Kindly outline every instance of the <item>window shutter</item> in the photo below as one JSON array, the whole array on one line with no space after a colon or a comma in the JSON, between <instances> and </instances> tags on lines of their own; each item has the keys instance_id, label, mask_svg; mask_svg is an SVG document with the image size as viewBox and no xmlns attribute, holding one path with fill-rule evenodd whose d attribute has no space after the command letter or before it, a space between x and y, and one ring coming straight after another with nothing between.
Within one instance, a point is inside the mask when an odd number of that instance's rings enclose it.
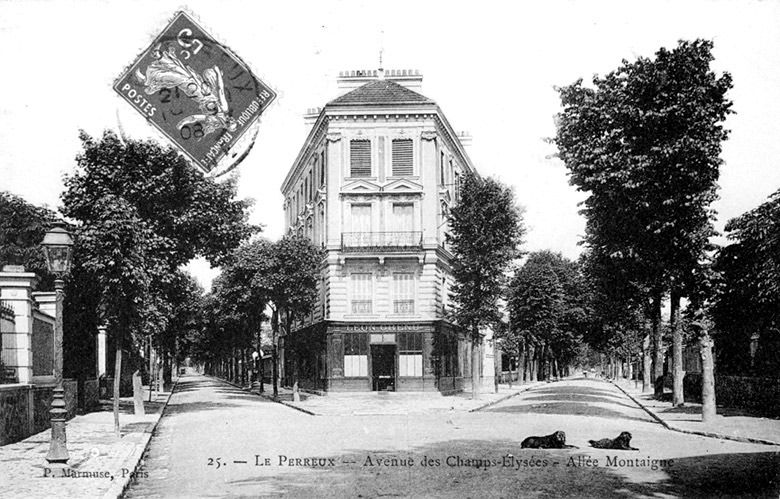
<instances>
[{"instance_id":1,"label":"window shutter","mask_svg":"<svg viewBox=\"0 0 780 499\"><path fill-rule=\"evenodd\" d=\"M369 140L352 140L350 143L350 177L371 177L371 144Z\"/></svg>"},{"instance_id":2,"label":"window shutter","mask_svg":"<svg viewBox=\"0 0 780 499\"><path fill-rule=\"evenodd\" d=\"M413 141L410 139L398 139L392 141L392 176L409 176L413 175Z\"/></svg>"}]
</instances>

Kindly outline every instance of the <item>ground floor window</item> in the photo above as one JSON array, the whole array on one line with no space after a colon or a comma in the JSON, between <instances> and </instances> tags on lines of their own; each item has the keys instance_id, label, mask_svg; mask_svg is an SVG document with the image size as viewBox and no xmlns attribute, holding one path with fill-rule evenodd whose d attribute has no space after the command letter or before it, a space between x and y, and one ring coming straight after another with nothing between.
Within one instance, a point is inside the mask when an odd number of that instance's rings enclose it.
<instances>
[{"instance_id":1,"label":"ground floor window","mask_svg":"<svg viewBox=\"0 0 780 499\"><path fill-rule=\"evenodd\" d=\"M423 375L422 362L422 332L407 332L398 334L399 362L399 375L403 377L420 377Z\"/></svg>"},{"instance_id":2,"label":"ground floor window","mask_svg":"<svg viewBox=\"0 0 780 499\"><path fill-rule=\"evenodd\" d=\"M344 352L344 377L364 377L368 376L368 348L367 335L364 333L353 333L345 335Z\"/></svg>"}]
</instances>

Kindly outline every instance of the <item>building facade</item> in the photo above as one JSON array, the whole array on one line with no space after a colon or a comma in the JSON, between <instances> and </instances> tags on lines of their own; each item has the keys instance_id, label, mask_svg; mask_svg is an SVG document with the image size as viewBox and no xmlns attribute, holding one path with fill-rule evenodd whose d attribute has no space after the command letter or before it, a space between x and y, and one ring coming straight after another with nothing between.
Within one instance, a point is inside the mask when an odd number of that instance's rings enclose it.
<instances>
[{"instance_id":1,"label":"building facade","mask_svg":"<svg viewBox=\"0 0 780 499\"><path fill-rule=\"evenodd\" d=\"M281 340L283 379L289 385L296 379L303 388L337 391L359 391L380 390L453 392L471 388L471 348L493 352L474 343L448 320L449 290L452 285L451 256L446 240L449 208L458 201L461 178L474 169L464 147L469 137L455 132L436 103L419 92L423 78L417 71L368 70L341 72L338 82L341 95L305 117L312 128L282 186L286 230L304 235L325 249L319 285L319 302L315 311ZM493 375L492 357L480 356L479 371Z\"/></svg>"}]
</instances>

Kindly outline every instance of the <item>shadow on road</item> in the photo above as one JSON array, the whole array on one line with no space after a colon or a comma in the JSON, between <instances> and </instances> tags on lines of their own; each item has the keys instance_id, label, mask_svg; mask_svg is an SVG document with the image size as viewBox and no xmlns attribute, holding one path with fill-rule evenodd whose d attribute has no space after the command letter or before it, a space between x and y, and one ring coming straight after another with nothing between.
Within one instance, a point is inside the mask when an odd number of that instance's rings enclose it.
<instances>
[{"instance_id":1,"label":"shadow on road","mask_svg":"<svg viewBox=\"0 0 780 499\"><path fill-rule=\"evenodd\" d=\"M560 402L551 402L528 405L506 405L487 409L483 412L494 412L524 414L576 415L599 417L647 422L654 421L648 417L638 417L627 415L623 412L589 404L567 401Z\"/></svg>"},{"instance_id":2,"label":"shadow on road","mask_svg":"<svg viewBox=\"0 0 780 499\"><path fill-rule=\"evenodd\" d=\"M629 404L622 401L600 396L582 394L578 393L560 394L555 394L552 393L535 396L522 397L522 401L565 401L587 403L595 403L617 405L633 409L638 409L637 404Z\"/></svg>"},{"instance_id":3,"label":"shadow on road","mask_svg":"<svg viewBox=\"0 0 780 499\"><path fill-rule=\"evenodd\" d=\"M532 390L508 401L485 410L485 412L513 413L518 414L539 414L576 415L623 419L647 422L652 420L639 410L637 406L629 403L620 394L613 390L584 385L564 386L554 385L548 387ZM620 408L632 409L630 413Z\"/></svg>"},{"instance_id":4,"label":"shadow on road","mask_svg":"<svg viewBox=\"0 0 780 499\"><path fill-rule=\"evenodd\" d=\"M262 490L266 493L283 494L287 497L527 497L647 497L670 496L697 497L729 496L752 497L776 497L780 491L780 454L771 452L696 456L675 459L665 466L607 466L605 454L595 455L579 450L534 450L520 449L518 444L494 440L456 440L415 447L410 452L385 450L369 451L354 450L334 457L337 466L328 468L287 468L284 473L266 474L229 482L233 493ZM598 467L577 466L579 456L599 458ZM617 458L649 458L638 454L617 452ZM379 459L395 459L396 465L378 465Z\"/></svg>"}]
</instances>

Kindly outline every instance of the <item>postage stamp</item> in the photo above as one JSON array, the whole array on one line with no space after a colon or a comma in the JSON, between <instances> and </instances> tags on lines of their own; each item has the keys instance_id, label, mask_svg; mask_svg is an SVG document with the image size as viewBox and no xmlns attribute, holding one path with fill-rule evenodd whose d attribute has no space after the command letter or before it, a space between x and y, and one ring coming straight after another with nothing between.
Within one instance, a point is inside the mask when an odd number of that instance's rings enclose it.
<instances>
[{"instance_id":1,"label":"postage stamp","mask_svg":"<svg viewBox=\"0 0 780 499\"><path fill-rule=\"evenodd\" d=\"M161 132L196 165L207 173L215 168L219 160L223 158L277 96L274 90L254 75L246 64L228 48L214 39L187 13L181 11L176 13L170 23L115 82L114 90Z\"/></svg>"}]
</instances>

